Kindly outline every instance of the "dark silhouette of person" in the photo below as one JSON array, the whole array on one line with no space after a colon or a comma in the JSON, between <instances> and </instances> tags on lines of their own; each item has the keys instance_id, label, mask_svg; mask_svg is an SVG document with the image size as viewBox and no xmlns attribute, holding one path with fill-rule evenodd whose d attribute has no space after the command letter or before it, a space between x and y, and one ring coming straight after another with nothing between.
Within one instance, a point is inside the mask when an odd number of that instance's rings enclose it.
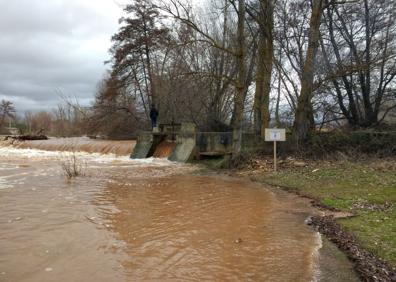
<instances>
[{"instance_id":1,"label":"dark silhouette of person","mask_svg":"<svg viewBox=\"0 0 396 282\"><path fill-rule=\"evenodd\" d=\"M159 114L157 109L156 109L154 104L152 104L151 107L150 113L150 117L152 125L152 128L155 128L157 125L157 119Z\"/></svg>"}]
</instances>

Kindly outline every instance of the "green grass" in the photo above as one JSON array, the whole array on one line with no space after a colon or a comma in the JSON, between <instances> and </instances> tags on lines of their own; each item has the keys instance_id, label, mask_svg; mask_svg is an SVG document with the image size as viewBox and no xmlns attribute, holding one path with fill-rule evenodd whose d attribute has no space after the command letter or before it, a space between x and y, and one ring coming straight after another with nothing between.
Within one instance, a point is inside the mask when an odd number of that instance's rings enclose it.
<instances>
[{"instance_id":1,"label":"green grass","mask_svg":"<svg viewBox=\"0 0 396 282\"><path fill-rule=\"evenodd\" d=\"M303 194L316 199L327 206L336 208L343 211L353 212L356 216L351 218L338 220L340 224L355 235L361 245L396 266L396 171L391 162L379 165L373 162L345 162L343 163L323 164L317 163L306 168L296 169L287 169L277 173L264 173L253 176L258 180L270 184L288 187L296 190Z\"/></svg>"},{"instance_id":2,"label":"green grass","mask_svg":"<svg viewBox=\"0 0 396 282\"><path fill-rule=\"evenodd\" d=\"M357 216L352 218L339 220L340 223L347 229L353 233L363 245L367 249L378 255L380 257L396 265L396 209L392 208L391 210L384 212L360 212Z\"/></svg>"}]
</instances>

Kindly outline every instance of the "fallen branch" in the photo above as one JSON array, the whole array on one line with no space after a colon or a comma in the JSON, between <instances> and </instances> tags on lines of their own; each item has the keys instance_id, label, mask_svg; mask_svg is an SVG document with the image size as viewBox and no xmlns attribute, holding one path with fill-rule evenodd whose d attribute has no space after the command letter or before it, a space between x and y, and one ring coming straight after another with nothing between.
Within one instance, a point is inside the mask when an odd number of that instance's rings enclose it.
<instances>
[{"instance_id":1,"label":"fallen branch","mask_svg":"<svg viewBox=\"0 0 396 282\"><path fill-rule=\"evenodd\" d=\"M48 137L44 135L20 135L16 136L7 136L3 139L6 140L17 140L21 141L34 140L48 140Z\"/></svg>"}]
</instances>

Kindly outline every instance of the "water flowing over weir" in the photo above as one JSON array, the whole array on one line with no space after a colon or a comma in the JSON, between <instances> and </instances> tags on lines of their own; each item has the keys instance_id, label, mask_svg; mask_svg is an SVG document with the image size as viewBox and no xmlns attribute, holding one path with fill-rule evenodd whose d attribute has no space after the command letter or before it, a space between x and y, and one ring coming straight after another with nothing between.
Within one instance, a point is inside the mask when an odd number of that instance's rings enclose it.
<instances>
[{"instance_id":1,"label":"water flowing over weir","mask_svg":"<svg viewBox=\"0 0 396 282\"><path fill-rule=\"evenodd\" d=\"M51 138L48 140L36 140L20 142L17 143L13 146L22 149L35 149L51 151L80 151L90 153L110 154L121 155L130 155L135 145L135 141L131 140L127 141L111 141L107 140L91 139L87 137L77 137L73 138Z\"/></svg>"},{"instance_id":2,"label":"water flowing over weir","mask_svg":"<svg viewBox=\"0 0 396 282\"><path fill-rule=\"evenodd\" d=\"M315 280L317 251L320 246L320 236L303 223L310 211L301 199L288 195L277 195L259 185L247 181L226 177L193 174L197 168L190 165L172 163L166 160L156 159L132 160L127 156L121 156L78 153L78 159L88 164L84 176L67 182L59 169L63 153L7 147L0 147L0 281L310 281ZM116 141L112 148L125 148ZM45 147L44 142L37 146Z\"/></svg>"},{"instance_id":3,"label":"water flowing over weir","mask_svg":"<svg viewBox=\"0 0 396 282\"><path fill-rule=\"evenodd\" d=\"M159 144L153 154L153 157L158 158L166 158L170 156L176 146L176 143L171 141L164 140Z\"/></svg>"}]
</instances>

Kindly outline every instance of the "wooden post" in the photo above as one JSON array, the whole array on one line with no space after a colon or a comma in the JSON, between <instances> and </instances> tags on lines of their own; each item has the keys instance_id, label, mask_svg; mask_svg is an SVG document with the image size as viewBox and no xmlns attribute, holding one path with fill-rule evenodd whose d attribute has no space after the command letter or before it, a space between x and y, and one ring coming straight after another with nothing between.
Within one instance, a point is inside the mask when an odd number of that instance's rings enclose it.
<instances>
[{"instance_id":1,"label":"wooden post","mask_svg":"<svg viewBox=\"0 0 396 282\"><path fill-rule=\"evenodd\" d=\"M274 170L276 173L277 169L277 143L278 142L274 141Z\"/></svg>"}]
</instances>

